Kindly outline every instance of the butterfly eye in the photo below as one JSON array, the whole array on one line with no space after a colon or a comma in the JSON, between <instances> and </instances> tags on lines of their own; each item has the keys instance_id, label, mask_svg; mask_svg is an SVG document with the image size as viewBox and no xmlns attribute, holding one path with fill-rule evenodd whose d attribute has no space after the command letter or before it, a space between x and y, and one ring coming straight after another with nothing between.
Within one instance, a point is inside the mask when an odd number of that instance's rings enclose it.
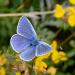
<instances>
[{"instance_id":1,"label":"butterfly eye","mask_svg":"<svg viewBox=\"0 0 75 75\"><path fill-rule=\"evenodd\" d=\"M30 45L31 46L33 46L32 42Z\"/></svg>"}]
</instances>

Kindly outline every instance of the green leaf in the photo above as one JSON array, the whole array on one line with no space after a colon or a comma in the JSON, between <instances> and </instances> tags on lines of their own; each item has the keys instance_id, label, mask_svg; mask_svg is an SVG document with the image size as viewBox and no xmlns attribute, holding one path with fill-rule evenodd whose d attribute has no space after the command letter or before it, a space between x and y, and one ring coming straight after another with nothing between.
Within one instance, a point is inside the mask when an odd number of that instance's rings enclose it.
<instances>
[{"instance_id":1,"label":"green leaf","mask_svg":"<svg viewBox=\"0 0 75 75\"><path fill-rule=\"evenodd\" d=\"M71 46L75 48L75 40L71 40L70 43Z\"/></svg>"},{"instance_id":2,"label":"green leaf","mask_svg":"<svg viewBox=\"0 0 75 75\"><path fill-rule=\"evenodd\" d=\"M47 65L48 67L52 65L52 61L51 63L50 59L45 59L43 60Z\"/></svg>"},{"instance_id":3,"label":"green leaf","mask_svg":"<svg viewBox=\"0 0 75 75\"><path fill-rule=\"evenodd\" d=\"M14 71L9 71L8 70L7 75L16 75Z\"/></svg>"},{"instance_id":4,"label":"green leaf","mask_svg":"<svg viewBox=\"0 0 75 75\"><path fill-rule=\"evenodd\" d=\"M75 49L72 50L67 53L68 57L70 57L75 56Z\"/></svg>"}]
</instances>

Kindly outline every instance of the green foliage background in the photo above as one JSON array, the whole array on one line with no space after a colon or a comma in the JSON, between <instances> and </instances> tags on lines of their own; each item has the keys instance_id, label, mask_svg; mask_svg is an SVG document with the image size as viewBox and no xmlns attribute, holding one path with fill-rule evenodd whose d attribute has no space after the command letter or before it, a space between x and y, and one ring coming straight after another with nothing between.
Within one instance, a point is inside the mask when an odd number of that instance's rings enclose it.
<instances>
[{"instance_id":1,"label":"green foliage background","mask_svg":"<svg viewBox=\"0 0 75 75\"><path fill-rule=\"evenodd\" d=\"M33 25L37 33L38 37L50 44L53 40L57 40L58 42L58 49L61 46L68 56L68 58L69 56L68 61L59 63L58 65L54 65L58 67L58 71L57 75L75 75L75 27L73 28L69 27L69 25L61 20L58 20L53 17L53 14L48 15L50 14L47 15L40 15L36 16L40 18L38 19L37 20L34 16L34 18L30 17L28 17ZM64 4L68 1L62 0L63 1L59 0L0 0L0 13L15 13L19 12L17 13L25 12L40 11L38 12L44 11L53 10L55 6L55 4L59 3L60 4ZM16 33L16 29L18 22L18 21L20 17L15 16L14 18L11 14L11 17L0 17L0 51L1 55L3 53L10 57L15 56L13 55L17 55L16 54L12 49L10 45L10 39L12 35ZM61 42L64 42L67 38L71 36L73 34L74 36L72 38L68 40L65 44L61 45ZM12 61L14 61L9 63L12 64L15 62L14 58L11 59L11 60L8 58L9 61L7 62ZM8 75L14 75L12 71L11 73L6 74Z\"/></svg>"}]
</instances>

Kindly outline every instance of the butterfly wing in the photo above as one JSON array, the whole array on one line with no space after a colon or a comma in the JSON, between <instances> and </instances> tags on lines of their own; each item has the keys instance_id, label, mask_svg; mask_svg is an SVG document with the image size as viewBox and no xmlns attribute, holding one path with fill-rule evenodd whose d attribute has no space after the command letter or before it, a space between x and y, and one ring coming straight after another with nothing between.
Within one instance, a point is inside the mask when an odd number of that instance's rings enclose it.
<instances>
[{"instance_id":1,"label":"butterfly wing","mask_svg":"<svg viewBox=\"0 0 75 75\"><path fill-rule=\"evenodd\" d=\"M43 55L41 54L46 54L48 52L52 50L51 46L48 44L42 41L39 41L39 44L37 45L36 52L36 56Z\"/></svg>"},{"instance_id":2,"label":"butterfly wing","mask_svg":"<svg viewBox=\"0 0 75 75\"><path fill-rule=\"evenodd\" d=\"M17 28L17 33L29 39L35 39L36 37L36 33L32 25L28 19L24 16L23 15L19 21Z\"/></svg>"},{"instance_id":3,"label":"butterfly wing","mask_svg":"<svg viewBox=\"0 0 75 75\"><path fill-rule=\"evenodd\" d=\"M10 43L13 49L17 52L18 52L18 53L23 51L23 49L24 49L30 45L31 42L32 41L20 35L16 34L12 36L10 40Z\"/></svg>"},{"instance_id":4,"label":"butterfly wing","mask_svg":"<svg viewBox=\"0 0 75 75\"><path fill-rule=\"evenodd\" d=\"M30 47L20 54L20 58L23 60L28 61L32 60L35 56L36 48L35 46L32 46Z\"/></svg>"}]
</instances>

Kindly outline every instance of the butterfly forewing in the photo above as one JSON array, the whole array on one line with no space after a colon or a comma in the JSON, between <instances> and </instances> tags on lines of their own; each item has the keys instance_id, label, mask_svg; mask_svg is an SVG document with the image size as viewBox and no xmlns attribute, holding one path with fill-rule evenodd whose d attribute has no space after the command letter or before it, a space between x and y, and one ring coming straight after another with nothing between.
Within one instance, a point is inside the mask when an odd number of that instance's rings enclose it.
<instances>
[{"instance_id":1,"label":"butterfly forewing","mask_svg":"<svg viewBox=\"0 0 75 75\"><path fill-rule=\"evenodd\" d=\"M28 19L24 16L23 15L19 21L17 28L17 33L25 37L26 37L26 38L31 40L36 38L36 33L33 27L32 26L32 25Z\"/></svg>"},{"instance_id":2,"label":"butterfly forewing","mask_svg":"<svg viewBox=\"0 0 75 75\"><path fill-rule=\"evenodd\" d=\"M30 44L31 42L32 41L20 35L16 34L12 36L10 42L13 49L17 52L18 52L18 53L23 51L23 49L26 49Z\"/></svg>"}]
</instances>

